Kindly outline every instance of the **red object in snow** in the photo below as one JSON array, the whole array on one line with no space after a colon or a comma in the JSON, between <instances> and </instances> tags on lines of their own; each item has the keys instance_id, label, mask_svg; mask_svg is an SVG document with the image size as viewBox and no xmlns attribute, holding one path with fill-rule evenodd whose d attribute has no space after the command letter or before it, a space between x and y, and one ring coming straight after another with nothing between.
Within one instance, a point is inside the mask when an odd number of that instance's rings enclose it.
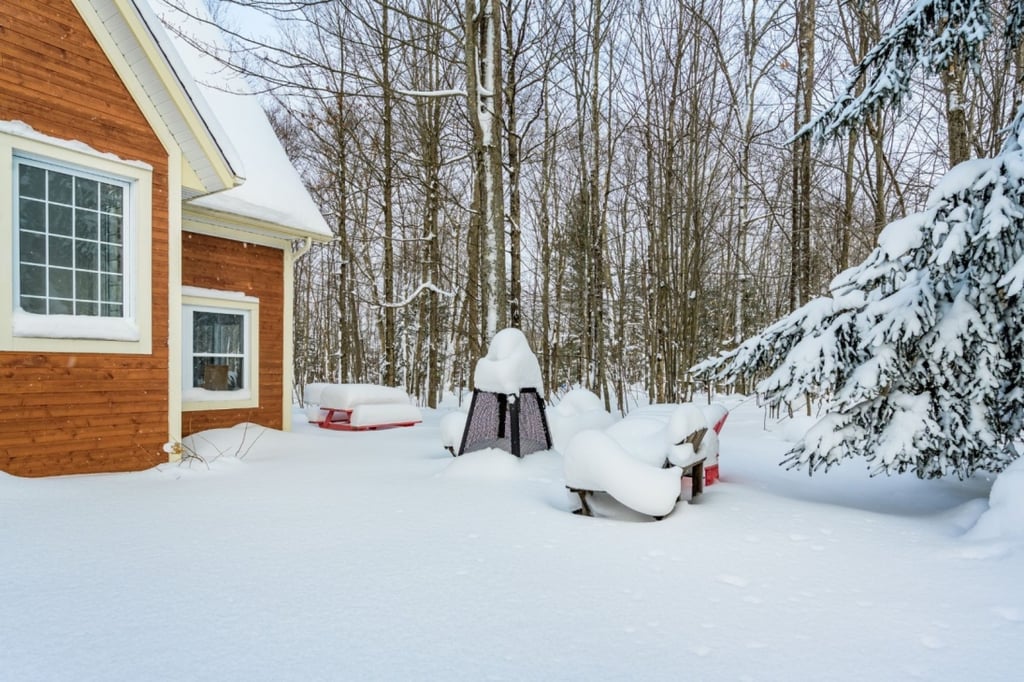
<instances>
[{"instance_id":1,"label":"red object in snow","mask_svg":"<svg viewBox=\"0 0 1024 682\"><path fill-rule=\"evenodd\" d=\"M713 424L712 428L716 434L720 434L729 414L729 410L719 403L715 403L707 406L703 411L708 422ZM705 467L704 472L706 487L719 479L719 466L716 461L715 465Z\"/></svg>"},{"instance_id":2,"label":"red object in snow","mask_svg":"<svg viewBox=\"0 0 1024 682\"><path fill-rule=\"evenodd\" d=\"M356 425L351 420L353 409L349 408L322 408L326 413L319 423L320 428L341 431L364 431L403 427L411 427L421 422L417 420L401 421Z\"/></svg>"}]
</instances>

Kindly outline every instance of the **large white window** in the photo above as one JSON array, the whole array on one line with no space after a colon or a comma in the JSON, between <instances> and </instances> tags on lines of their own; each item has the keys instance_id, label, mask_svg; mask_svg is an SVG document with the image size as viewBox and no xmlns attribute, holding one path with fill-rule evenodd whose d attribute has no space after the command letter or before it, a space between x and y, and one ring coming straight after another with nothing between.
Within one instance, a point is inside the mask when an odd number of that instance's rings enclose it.
<instances>
[{"instance_id":1,"label":"large white window","mask_svg":"<svg viewBox=\"0 0 1024 682\"><path fill-rule=\"evenodd\" d=\"M127 238L133 228L125 222L130 215L131 183L124 179L107 177L80 169L27 158L14 157L17 200L15 207L15 255L18 273L15 283L15 296L21 310L32 314L119 318L130 317L128 283L125 266L130 260L130 242Z\"/></svg>"},{"instance_id":2,"label":"large white window","mask_svg":"<svg viewBox=\"0 0 1024 682\"><path fill-rule=\"evenodd\" d=\"M227 292L216 292L186 287L183 298L183 404L185 410L222 409L241 407L255 407L258 403L258 374L257 359L258 300Z\"/></svg>"},{"instance_id":3,"label":"large white window","mask_svg":"<svg viewBox=\"0 0 1024 682\"><path fill-rule=\"evenodd\" d=\"M0 121L0 350L117 353L151 353L151 327L152 169L142 162L122 160L78 144L42 135L21 123Z\"/></svg>"}]
</instances>

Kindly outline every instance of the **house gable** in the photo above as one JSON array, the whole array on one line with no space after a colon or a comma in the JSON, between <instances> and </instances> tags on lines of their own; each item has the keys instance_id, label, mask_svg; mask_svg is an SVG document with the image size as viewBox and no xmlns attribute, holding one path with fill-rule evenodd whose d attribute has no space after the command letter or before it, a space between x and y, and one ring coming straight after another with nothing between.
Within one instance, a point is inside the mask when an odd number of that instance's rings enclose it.
<instances>
[{"instance_id":1,"label":"house gable","mask_svg":"<svg viewBox=\"0 0 1024 682\"><path fill-rule=\"evenodd\" d=\"M241 182L242 162L199 89L178 56L169 45L169 40L146 0L71 0L124 81L129 83L137 101L143 102L152 123L157 116L180 150L183 161L181 179L185 196L201 195L234 187Z\"/></svg>"},{"instance_id":2,"label":"house gable","mask_svg":"<svg viewBox=\"0 0 1024 682\"><path fill-rule=\"evenodd\" d=\"M0 460L0 470L21 475L79 473L147 468L166 459L163 448L168 436L168 328L172 206L181 199L175 167L161 138L71 0L5 0L0 6L0 121L16 121L40 135L33 153L64 163L66 148L49 140L61 140L146 167L151 199L146 215L140 217L138 229L145 231L150 245L144 269L134 275L146 283L144 299L136 302L153 314L147 332L154 341L144 352L95 352L83 341L57 351L42 344L38 350L0 351ZM11 211L0 214L8 235L13 233ZM9 255L0 270L7 279L14 278ZM14 148L22 144L16 135L7 137ZM10 158L0 160L10 177ZM3 244L0 251L9 254L10 244ZM80 164L91 164L86 153ZM10 311L11 299L3 302Z\"/></svg>"}]
</instances>

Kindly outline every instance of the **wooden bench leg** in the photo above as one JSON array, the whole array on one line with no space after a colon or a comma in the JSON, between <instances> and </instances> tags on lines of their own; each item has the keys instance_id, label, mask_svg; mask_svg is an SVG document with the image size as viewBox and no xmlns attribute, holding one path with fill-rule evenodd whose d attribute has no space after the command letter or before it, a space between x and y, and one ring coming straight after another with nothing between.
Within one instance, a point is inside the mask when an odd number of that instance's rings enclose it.
<instances>
[{"instance_id":1,"label":"wooden bench leg","mask_svg":"<svg viewBox=\"0 0 1024 682\"><path fill-rule=\"evenodd\" d=\"M695 464L691 471L691 503L701 494L703 493L704 485L704 462L700 461Z\"/></svg>"},{"instance_id":2,"label":"wooden bench leg","mask_svg":"<svg viewBox=\"0 0 1024 682\"><path fill-rule=\"evenodd\" d=\"M592 511L588 503L587 497L592 491L581 489L569 488L569 490L577 494L581 503L581 508L572 512L575 514L584 516L593 517Z\"/></svg>"}]
</instances>

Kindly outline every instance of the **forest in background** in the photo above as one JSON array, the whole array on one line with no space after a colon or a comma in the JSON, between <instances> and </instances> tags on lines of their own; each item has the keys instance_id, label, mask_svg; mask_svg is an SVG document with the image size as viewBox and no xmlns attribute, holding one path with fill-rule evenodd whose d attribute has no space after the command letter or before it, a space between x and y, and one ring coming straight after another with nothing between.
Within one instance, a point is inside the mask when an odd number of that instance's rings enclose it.
<instances>
[{"instance_id":1,"label":"forest in background","mask_svg":"<svg viewBox=\"0 0 1024 682\"><path fill-rule=\"evenodd\" d=\"M272 121L336 233L334 242L315 246L296 266L295 381L369 382L402 385L426 405L435 406L443 392L471 384L473 368L496 328L519 326L540 358L547 391L580 384L604 396L608 405L624 405L627 388L644 386L651 401L686 400L696 388L686 370L702 358L728 348L827 289L832 277L864 258L889 220L921 208L936 177L962 159L994 155L1021 95L1022 56L982 55L980 78L968 78L964 63L954 61L938 81L925 80L900 111L873 114L863 129L821 146L794 136L846 86L849 72L908 2L765 0L669 2L495 0L448 2L222 0L211 9L232 40L223 60L252 76L267 95ZM231 6L274 19L274 23L239 21Z\"/></svg>"}]
</instances>

